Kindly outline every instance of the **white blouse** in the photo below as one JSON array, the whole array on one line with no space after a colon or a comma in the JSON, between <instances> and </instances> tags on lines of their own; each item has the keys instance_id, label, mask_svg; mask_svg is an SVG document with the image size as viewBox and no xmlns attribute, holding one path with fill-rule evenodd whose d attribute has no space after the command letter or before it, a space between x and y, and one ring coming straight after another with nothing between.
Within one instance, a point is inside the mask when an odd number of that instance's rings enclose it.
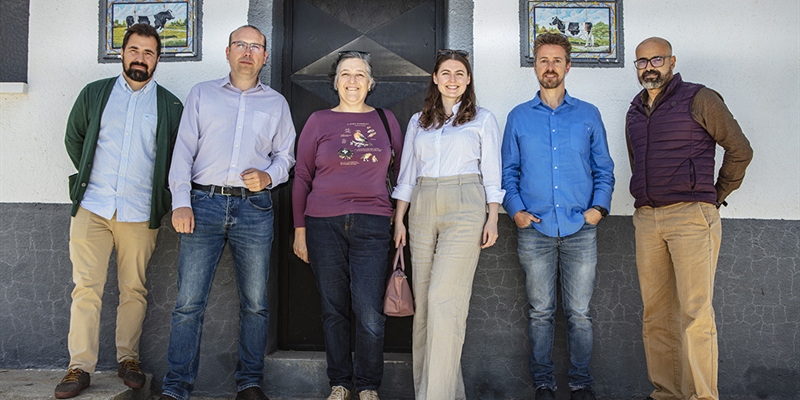
<instances>
[{"instance_id":1,"label":"white blouse","mask_svg":"<svg viewBox=\"0 0 800 400\"><path fill-rule=\"evenodd\" d=\"M468 123L453 127L452 118L440 128L423 129L418 125L421 112L415 114L409 122L404 142L404 149L401 160L401 167L396 187L393 192L392 197L399 200L410 202L413 188L418 177L439 178L467 174L481 174L488 203L502 203L505 191L501 187L501 136L496 119L489 110L478 107L476 118ZM460 103L453 106L453 115L457 115Z\"/></svg>"}]
</instances>

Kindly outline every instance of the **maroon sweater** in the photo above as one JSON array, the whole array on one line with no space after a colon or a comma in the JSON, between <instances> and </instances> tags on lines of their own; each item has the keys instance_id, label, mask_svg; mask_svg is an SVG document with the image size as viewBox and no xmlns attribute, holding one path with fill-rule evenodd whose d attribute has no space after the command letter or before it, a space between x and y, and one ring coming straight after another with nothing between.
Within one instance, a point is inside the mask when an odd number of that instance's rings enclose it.
<instances>
[{"instance_id":1,"label":"maroon sweater","mask_svg":"<svg viewBox=\"0 0 800 400\"><path fill-rule=\"evenodd\" d=\"M391 156L389 137L377 112L357 113L335 112L328 109L315 112L308 119L299 137L296 155L295 176L292 191L294 227L305 227L305 216L328 217L350 214L365 214L391 216L392 206L386 184L386 178ZM395 117L389 110L384 110L392 133L391 147L394 151L394 178L398 176L403 143L402 131Z\"/></svg>"}]
</instances>

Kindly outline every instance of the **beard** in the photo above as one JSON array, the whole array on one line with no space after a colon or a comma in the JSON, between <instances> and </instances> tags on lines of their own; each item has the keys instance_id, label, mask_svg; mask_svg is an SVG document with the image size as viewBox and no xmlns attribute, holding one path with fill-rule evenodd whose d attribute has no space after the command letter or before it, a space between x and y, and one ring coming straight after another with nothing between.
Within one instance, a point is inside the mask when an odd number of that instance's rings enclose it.
<instances>
[{"instance_id":1,"label":"beard","mask_svg":"<svg viewBox=\"0 0 800 400\"><path fill-rule=\"evenodd\" d=\"M660 88L666 85L672 77L672 70L668 71L667 74L662 76L661 72L657 70L649 70L642 73L638 78L640 83L644 88L649 90L656 89Z\"/></svg>"},{"instance_id":2,"label":"beard","mask_svg":"<svg viewBox=\"0 0 800 400\"><path fill-rule=\"evenodd\" d=\"M564 79L561 75L560 77L557 72L553 71L545 71L545 73L539 78L539 82L542 88L549 89L556 88L561 85ZM548 74L554 74L556 77L544 77Z\"/></svg>"},{"instance_id":3,"label":"beard","mask_svg":"<svg viewBox=\"0 0 800 400\"><path fill-rule=\"evenodd\" d=\"M127 76L134 81L139 82L144 82L149 80L152 76L155 69L154 67L152 71L148 70L149 68L146 64L139 62L134 61L129 64L127 69L124 71ZM145 67L145 70L134 69L133 66L135 65L141 66Z\"/></svg>"}]
</instances>

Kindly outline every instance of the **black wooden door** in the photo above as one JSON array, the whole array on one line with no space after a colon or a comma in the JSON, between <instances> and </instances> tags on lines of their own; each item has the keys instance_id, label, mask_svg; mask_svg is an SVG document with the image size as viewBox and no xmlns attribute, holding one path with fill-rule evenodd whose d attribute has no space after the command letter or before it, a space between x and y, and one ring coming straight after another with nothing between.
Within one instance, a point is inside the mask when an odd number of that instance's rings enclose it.
<instances>
[{"instance_id":1,"label":"black wooden door","mask_svg":"<svg viewBox=\"0 0 800 400\"><path fill-rule=\"evenodd\" d=\"M443 0L285 0L285 39L282 74L283 93L290 105L296 129L299 135L307 119L314 111L335 106L338 102L338 97L327 77L331 64L337 59L339 51L350 50L367 51L372 55L373 71L377 84L366 99L369 105L389 109L395 114L404 130L412 114L420 110L437 50L443 47L444 13ZM282 196L279 212L286 216L278 228L284 230L277 245L289 257L279 257L279 297L278 348L286 350L324 350L320 313L319 296L311 268L293 255L290 239L293 235L290 196ZM385 342L385 352L411 352L411 317L401 318L387 318ZM406 261L411 259L406 252Z\"/></svg>"}]
</instances>

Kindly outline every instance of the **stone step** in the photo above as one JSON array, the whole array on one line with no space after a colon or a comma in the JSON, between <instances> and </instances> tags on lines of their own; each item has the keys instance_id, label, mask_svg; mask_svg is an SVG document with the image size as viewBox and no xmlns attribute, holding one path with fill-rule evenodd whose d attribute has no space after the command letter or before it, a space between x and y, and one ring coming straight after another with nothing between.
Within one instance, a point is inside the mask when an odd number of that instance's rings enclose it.
<instances>
[{"instance_id":1,"label":"stone step","mask_svg":"<svg viewBox=\"0 0 800 400\"><path fill-rule=\"evenodd\" d=\"M54 399L54 389L66 373L66 370L14 370L0 369L0 400L27 400ZM148 400L151 396L151 386L152 376L146 373L147 379L143 388L135 390L128 388L117 375L116 371L104 371L91 374L91 386L80 393L78 400Z\"/></svg>"}]
</instances>

